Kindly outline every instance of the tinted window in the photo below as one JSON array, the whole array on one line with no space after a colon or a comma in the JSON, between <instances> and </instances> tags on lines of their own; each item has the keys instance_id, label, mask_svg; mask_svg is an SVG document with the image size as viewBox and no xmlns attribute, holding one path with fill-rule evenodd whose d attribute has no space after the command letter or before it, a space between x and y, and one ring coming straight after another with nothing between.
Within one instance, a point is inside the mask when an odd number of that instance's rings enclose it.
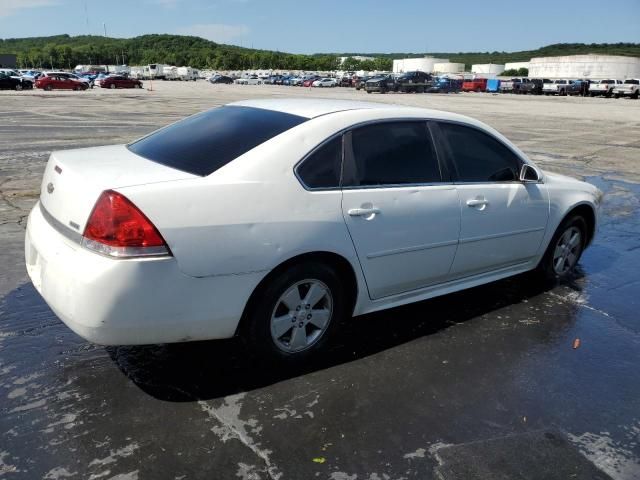
<instances>
[{"instance_id":1,"label":"tinted window","mask_svg":"<svg viewBox=\"0 0 640 480\"><path fill-rule=\"evenodd\" d=\"M297 168L297 172L303 182L307 187L314 188L326 188L339 187L340 183L340 179L342 158L342 136L338 136L323 145L315 151Z\"/></svg>"},{"instance_id":2,"label":"tinted window","mask_svg":"<svg viewBox=\"0 0 640 480\"><path fill-rule=\"evenodd\" d=\"M208 175L257 146L287 130L304 122L307 118L275 111L255 108L235 106L225 106L194 115L151 134L129 145L131 151L152 161L180 170L202 176Z\"/></svg>"},{"instance_id":3,"label":"tinted window","mask_svg":"<svg viewBox=\"0 0 640 480\"><path fill-rule=\"evenodd\" d=\"M426 122L390 122L366 126L353 130L351 139L353 156L353 163L348 170L348 177L345 173L345 185L355 186L429 183L441 181L438 163L426 126Z\"/></svg>"},{"instance_id":4,"label":"tinted window","mask_svg":"<svg viewBox=\"0 0 640 480\"><path fill-rule=\"evenodd\" d=\"M516 154L500 142L489 135L474 128L448 123L440 123L440 129L448 143L458 174L458 180L462 182L493 182L517 180L520 162Z\"/></svg>"}]
</instances>

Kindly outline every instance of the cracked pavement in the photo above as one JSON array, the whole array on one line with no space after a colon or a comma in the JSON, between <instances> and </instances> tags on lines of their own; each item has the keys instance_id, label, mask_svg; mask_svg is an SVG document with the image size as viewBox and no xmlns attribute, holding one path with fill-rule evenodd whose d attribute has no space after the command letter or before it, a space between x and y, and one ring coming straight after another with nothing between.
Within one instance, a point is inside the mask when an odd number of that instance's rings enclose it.
<instances>
[{"instance_id":1,"label":"cracked pavement","mask_svg":"<svg viewBox=\"0 0 640 480\"><path fill-rule=\"evenodd\" d=\"M154 82L154 91L0 92L0 246L0 478L167 479L213 478L345 480L495 478L509 466L527 479L548 478L608 478L628 480L640 477L640 297L640 101L607 99L498 96L487 94L437 95L368 95L348 89L309 90L304 88L236 86ZM321 361L287 371L255 363L236 340L136 347L100 347L81 340L56 318L28 281L23 260L24 220L37 198L44 165L51 150L127 142L165 124L207 108L243 98L310 95L394 102L445 109L473 116L497 128L546 169L586 179L606 192L601 225L593 247L587 250L573 282L547 290L525 275L421 303L352 319Z\"/></svg>"}]
</instances>

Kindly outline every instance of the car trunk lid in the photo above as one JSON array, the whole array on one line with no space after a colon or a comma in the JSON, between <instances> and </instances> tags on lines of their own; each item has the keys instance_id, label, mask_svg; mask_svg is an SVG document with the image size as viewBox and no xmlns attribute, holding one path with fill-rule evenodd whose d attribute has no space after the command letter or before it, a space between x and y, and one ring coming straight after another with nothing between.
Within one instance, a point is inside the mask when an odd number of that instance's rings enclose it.
<instances>
[{"instance_id":1,"label":"car trunk lid","mask_svg":"<svg viewBox=\"0 0 640 480\"><path fill-rule=\"evenodd\" d=\"M40 203L50 215L61 224L78 233L82 234L92 210L102 191L124 187L193 178L194 175L159 164L143 158L129 151L125 145L111 146L53 152L48 161L43 178L40 195Z\"/></svg>"}]
</instances>

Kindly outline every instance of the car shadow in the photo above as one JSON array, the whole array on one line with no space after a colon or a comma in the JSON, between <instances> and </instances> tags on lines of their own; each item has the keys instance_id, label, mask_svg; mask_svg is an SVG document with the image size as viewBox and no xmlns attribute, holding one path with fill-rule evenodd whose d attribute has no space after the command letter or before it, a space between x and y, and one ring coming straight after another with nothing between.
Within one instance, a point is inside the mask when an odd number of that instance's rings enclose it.
<instances>
[{"instance_id":1,"label":"car shadow","mask_svg":"<svg viewBox=\"0 0 640 480\"><path fill-rule=\"evenodd\" d=\"M272 365L254 357L239 339L194 342L168 345L105 347L108 354L121 371L144 392L158 399L173 402L180 402L218 398L267 386L281 381L363 358L448 328L485 314L539 295L550 288L530 272L486 285L397 308L353 318L345 324L322 356L311 363L295 366ZM580 290L579 280L584 274L580 270L568 285L570 289Z\"/></svg>"}]
</instances>

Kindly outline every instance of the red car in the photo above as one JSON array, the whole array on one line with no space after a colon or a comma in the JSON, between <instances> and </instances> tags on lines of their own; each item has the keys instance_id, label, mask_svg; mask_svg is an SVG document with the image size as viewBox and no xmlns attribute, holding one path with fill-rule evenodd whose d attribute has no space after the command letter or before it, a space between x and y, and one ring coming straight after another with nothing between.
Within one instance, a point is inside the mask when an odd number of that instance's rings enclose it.
<instances>
[{"instance_id":1,"label":"red car","mask_svg":"<svg viewBox=\"0 0 640 480\"><path fill-rule=\"evenodd\" d=\"M79 91L80 90L85 90L89 87L88 83L79 81L63 75L56 75L55 73L51 73L42 76L37 79L35 83L35 87L48 91L56 89L73 90Z\"/></svg>"},{"instance_id":2,"label":"red car","mask_svg":"<svg viewBox=\"0 0 640 480\"><path fill-rule=\"evenodd\" d=\"M313 82L321 78L316 76L311 78L310 78L303 81L302 86L307 87L312 87Z\"/></svg>"},{"instance_id":3,"label":"red car","mask_svg":"<svg viewBox=\"0 0 640 480\"><path fill-rule=\"evenodd\" d=\"M143 85L141 81L136 79L119 76L110 76L103 79L99 85L103 88L109 88L113 89L118 88L142 88Z\"/></svg>"},{"instance_id":4,"label":"red car","mask_svg":"<svg viewBox=\"0 0 640 480\"><path fill-rule=\"evenodd\" d=\"M461 90L465 92L485 92L487 85L487 78L477 78L472 80L467 80L463 82Z\"/></svg>"}]
</instances>

